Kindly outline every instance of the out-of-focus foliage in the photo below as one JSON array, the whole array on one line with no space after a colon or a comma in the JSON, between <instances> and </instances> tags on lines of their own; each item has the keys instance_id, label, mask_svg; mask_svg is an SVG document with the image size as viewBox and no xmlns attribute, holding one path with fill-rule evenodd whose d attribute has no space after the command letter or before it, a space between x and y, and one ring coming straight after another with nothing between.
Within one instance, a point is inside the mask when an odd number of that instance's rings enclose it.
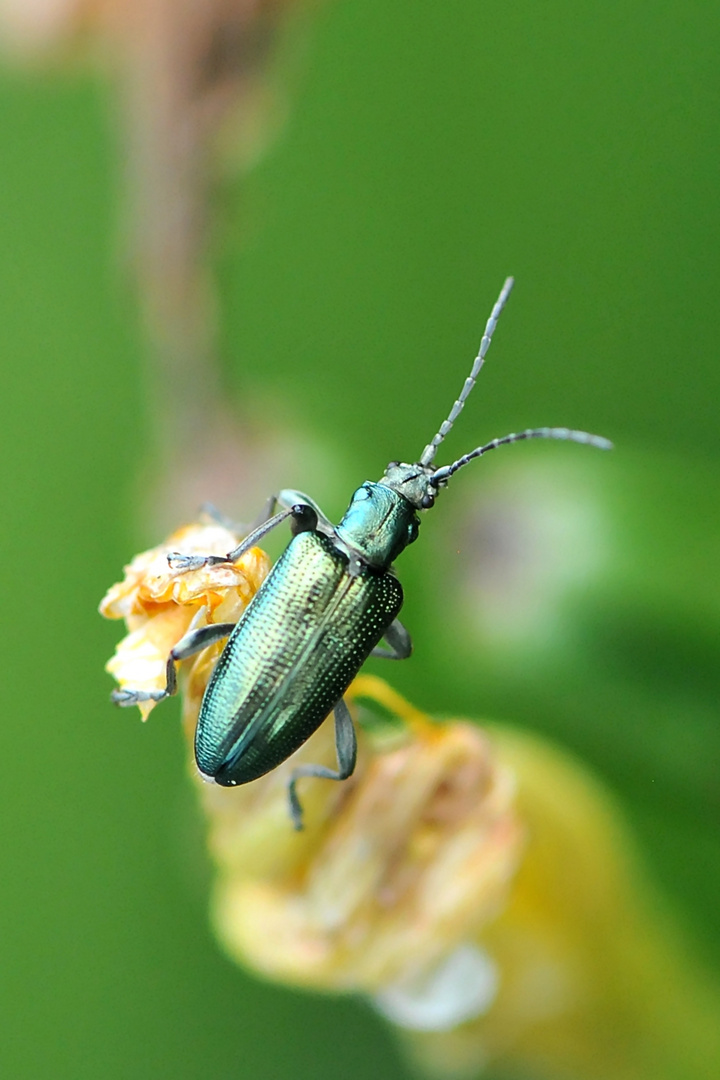
<instances>
[{"instance_id":1,"label":"out-of-focus foliage","mask_svg":"<svg viewBox=\"0 0 720 1080\"><path fill-rule=\"evenodd\" d=\"M457 395L499 284L512 271L518 281L476 392L447 444L448 459L492 436L540 423L582 426L615 439L613 457L570 446L518 446L467 468L423 521L421 538L399 565L416 654L392 670L393 681L429 713L491 717L531 727L574 748L616 791L693 950L716 976L720 969L720 808L718 686L718 330L717 75L720 17L715 6L617 4L415 5L412 11L376 0L339 0L319 18L304 81L283 139L248 179L222 184L212 254L220 277L221 344L235 397L258 429L283 429L290 443L323 442L328 464L307 459L267 483L306 489L335 517L360 479L378 477L388 459L419 454ZM138 319L113 270L120 166L108 84L98 76L13 71L0 81L0 278L3 558L5 697L2 769L2 1007L7 1020L0 1065L12 1077L196 1077L217 1061L228 1074L258 1078L399 1077L408 1073L370 1012L357 1002L299 997L245 978L219 954L206 926L206 874L185 779L177 708L165 704L144 727L107 706L103 665L118 635L94 615L99 597L137 547L135 478L152 431L152 406L144 399ZM240 499L230 512L255 515Z\"/></svg>"}]
</instances>

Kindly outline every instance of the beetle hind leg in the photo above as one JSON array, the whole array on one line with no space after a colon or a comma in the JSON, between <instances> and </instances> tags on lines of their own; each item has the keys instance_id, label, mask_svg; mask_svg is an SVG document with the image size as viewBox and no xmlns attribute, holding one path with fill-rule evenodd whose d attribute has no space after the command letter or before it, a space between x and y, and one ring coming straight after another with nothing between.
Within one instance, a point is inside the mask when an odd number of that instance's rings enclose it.
<instances>
[{"instance_id":1,"label":"beetle hind leg","mask_svg":"<svg viewBox=\"0 0 720 1080\"><path fill-rule=\"evenodd\" d=\"M295 830L303 830L303 811L297 792L297 780L302 777L314 777L341 781L347 779L354 772L357 754L357 743L354 725L348 708L342 697L336 705L334 711L336 752L338 765L338 770L333 770L323 765L300 765L293 770L288 786L288 797L291 816Z\"/></svg>"},{"instance_id":2,"label":"beetle hind leg","mask_svg":"<svg viewBox=\"0 0 720 1080\"><path fill-rule=\"evenodd\" d=\"M398 619L395 619L385 632L383 636L389 648L375 647L370 656L394 660L400 660L408 658L412 652L412 641L409 633Z\"/></svg>"}]
</instances>

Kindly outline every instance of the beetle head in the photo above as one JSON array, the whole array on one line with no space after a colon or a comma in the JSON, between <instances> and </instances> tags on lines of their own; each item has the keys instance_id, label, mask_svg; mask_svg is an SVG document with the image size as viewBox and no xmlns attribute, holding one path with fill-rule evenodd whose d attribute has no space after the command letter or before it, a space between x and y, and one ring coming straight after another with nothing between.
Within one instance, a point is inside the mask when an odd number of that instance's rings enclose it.
<instances>
[{"instance_id":1,"label":"beetle head","mask_svg":"<svg viewBox=\"0 0 720 1080\"><path fill-rule=\"evenodd\" d=\"M378 483L402 495L416 510L432 508L438 489L433 480L435 469L418 464L392 462L386 467L385 474Z\"/></svg>"}]
</instances>

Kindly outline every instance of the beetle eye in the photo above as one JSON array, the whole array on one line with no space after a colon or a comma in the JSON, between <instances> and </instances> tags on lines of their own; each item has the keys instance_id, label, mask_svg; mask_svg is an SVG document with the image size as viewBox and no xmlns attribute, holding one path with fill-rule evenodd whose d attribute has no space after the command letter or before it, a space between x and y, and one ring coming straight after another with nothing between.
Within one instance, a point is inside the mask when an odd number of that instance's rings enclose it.
<instances>
[{"instance_id":1,"label":"beetle eye","mask_svg":"<svg viewBox=\"0 0 720 1080\"><path fill-rule=\"evenodd\" d=\"M435 499L433 495L428 493L422 497L421 505L423 509L428 509L434 506Z\"/></svg>"},{"instance_id":2,"label":"beetle eye","mask_svg":"<svg viewBox=\"0 0 720 1080\"><path fill-rule=\"evenodd\" d=\"M399 465L399 461L392 461L387 464L386 472L390 469L395 468Z\"/></svg>"}]
</instances>

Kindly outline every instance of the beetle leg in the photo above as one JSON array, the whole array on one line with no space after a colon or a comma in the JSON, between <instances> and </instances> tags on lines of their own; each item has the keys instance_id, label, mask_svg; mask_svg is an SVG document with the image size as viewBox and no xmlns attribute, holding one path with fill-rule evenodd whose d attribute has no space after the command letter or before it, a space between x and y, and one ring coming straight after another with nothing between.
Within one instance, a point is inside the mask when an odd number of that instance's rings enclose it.
<instances>
[{"instance_id":1,"label":"beetle leg","mask_svg":"<svg viewBox=\"0 0 720 1080\"><path fill-rule=\"evenodd\" d=\"M265 502L261 510L255 517L250 525L238 523L232 520L211 502L202 503L199 512L230 531L240 535L244 533L249 534L270 520L273 516L277 506L288 509L300 502L311 504L311 500L304 496L297 498L291 503L284 503L279 496L270 495Z\"/></svg>"},{"instance_id":2,"label":"beetle leg","mask_svg":"<svg viewBox=\"0 0 720 1080\"><path fill-rule=\"evenodd\" d=\"M337 771L321 765L300 765L293 770L288 786L288 795L292 820L295 830L303 829L303 811L296 791L297 780L302 777L314 777L342 781L351 776L355 768L357 752L357 743L354 725L348 708L342 697L336 705L334 711L336 752L338 764Z\"/></svg>"},{"instance_id":3,"label":"beetle leg","mask_svg":"<svg viewBox=\"0 0 720 1080\"><path fill-rule=\"evenodd\" d=\"M246 532L251 533L271 520L278 506L283 510L292 510L294 519L292 526L293 535L301 531L315 531L319 522L332 532L333 526L312 499L300 492L285 490L278 495L269 496L260 512L249 527L235 524L213 504L206 501L201 507L201 512L229 530L238 533ZM298 514L298 508L303 508L304 518Z\"/></svg>"},{"instance_id":4,"label":"beetle leg","mask_svg":"<svg viewBox=\"0 0 720 1080\"><path fill-rule=\"evenodd\" d=\"M200 515L210 519L213 522L223 527L232 532L238 532L242 531L242 527L240 526L226 515L212 502L204 502L199 509Z\"/></svg>"},{"instance_id":5,"label":"beetle leg","mask_svg":"<svg viewBox=\"0 0 720 1080\"><path fill-rule=\"evenodd\" d=\"M235 623L221 623L208 625L189 631L172 649L168 658L166 670L166 689L150 691L119 689L111 692L111 700L116 704L122 706L133 706L145 701L160 701L175 694L177 690L176 663L189 658L215 642L228 637L234 628Z\"/></svg>"},{"instance_id":6,"label":"beetle leg","mask_svg":"<svg viewBox=\"0 0 720 1080\"><path fill-rule=\"evenodd\" d=\"M262 509L250 525L238 523L227 516L213 502L204 502L200 507L200 514L210 519L215 523L237 534L241 534L252 531L269 520L272 516L278 503L277 496L271 495L266 501Z\"/></svg>"},{"instance_id":7,"label":"beetle leg","mask_svg":"<svg viewBox=\"0 0 720 1080\"><path fill-rule=\"evenodd\" d=\"M277 496L273 495L268 497L261 511L253 522L252 527L253 530L269 521L273 515L276 507L279 504Z\"/></svg>"},{"instance_id":8,"label":"beetle leg","mask_svg":"<svg viewBox=\"0 0 720 1080\"><path fill-rule=\"evenodd\" d=\"M299 504L294 506L292 511L291 530L293 536L297 536L300 532L315 532L317 528L318 520L316 512L311 506L304 504Z\"/></svg>"},{"instance_id":9,"label":"beetle leg","mask_svg":"<svg viewBox=\"0 0 720 1080\"><path fill-rule=\"evenodd\" d=\"M278 505L288 509L295 505L301 504L306 505L313 509L317 515L319 531L325 535L334 535L334 526L313 499L301 492L291 489L283 489L275 499Z\"/></svg>"},{"instance_id":10,"label":"beetle leg","mask_svg":"<svg viewBox=\"0 0 720 1080\"><path fill-rule=\"evenodd\" d=\"M388 628L383 636L389 648L376 647L370 655L376 657L394 660L400 660L408 658L412 652L412 641L408 632L399 620L395 619Z\"/></svg>"},{"instance_id":11,"label":"beetle leg","mask_svg":"<svg viewBox=\"0 0 720 1080\"><path fill-rule=\"evenodd\" d=\"M198 569L202 567L235 562L269 532L289 517L293 517L296 522L305 522L310 508L304 504L297 504L289 509L285 509L266 520L245 537L235 549L223 556L209 555L186 555L176 552L169 553L167 557L168 563L172 569L186 571Z\"/></svg>"}]
</instances>

